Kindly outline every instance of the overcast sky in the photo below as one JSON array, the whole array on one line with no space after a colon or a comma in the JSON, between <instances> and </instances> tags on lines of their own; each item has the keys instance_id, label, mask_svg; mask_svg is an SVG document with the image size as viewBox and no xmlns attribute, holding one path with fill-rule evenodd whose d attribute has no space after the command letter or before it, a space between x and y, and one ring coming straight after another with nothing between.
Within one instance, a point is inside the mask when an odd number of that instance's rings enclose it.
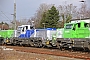
<instances>
[{"instance_id":1,"label":"overcast sky","mask_svg":"<svg viewBox=\"0 0 90 60\"><path fill-rule=\"evenodd\" d=\"M51 4L55 4L56 6L65 4L66 1L67 4L71 4L71 3L75 5L76 6L78 6L82 3L78 2L82 0L16 0L16 16L17 18L16 19L18 20L22 18L27 18L28 19L33 16L35 16L33 15L37 12L36 11L40 5L40 4L44 3ZM14 16L10 15L14 13L14 0L0 0L0 22L3 21L9 20L13 20L13 17ZM89 7L90 0L83 0L86 1L88 4Z\"/></svg>"}]
</instances>

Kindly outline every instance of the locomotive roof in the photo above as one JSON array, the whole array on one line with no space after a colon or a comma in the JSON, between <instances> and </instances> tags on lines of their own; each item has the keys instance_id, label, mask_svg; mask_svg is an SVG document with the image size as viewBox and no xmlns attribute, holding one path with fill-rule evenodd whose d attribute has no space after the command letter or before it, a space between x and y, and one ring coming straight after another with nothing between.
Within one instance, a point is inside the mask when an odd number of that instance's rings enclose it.
<instances>
[{"instance_id":1,"label":"locomotive roof","mask_svg":"<svg viewBox=\"0 0 90 60\"><path fill-rule=\"evenodd\" d=\"M85 23L90 23L90 18L87 18L83 19L73 19L72 18L71 23L78 23L82 21L87 22Z\"/></svg>"},{"instance_id":2,"label":"locomotive roof","mask_svg":"<svg viewBox=\"0 0 90 60\"><path fill-rule=\"evenodd\" d=\"M90 18L84 18L82 19L73 19L70 21L81 20L85 20L90 19Z\"/></svg>"}]
</instances>

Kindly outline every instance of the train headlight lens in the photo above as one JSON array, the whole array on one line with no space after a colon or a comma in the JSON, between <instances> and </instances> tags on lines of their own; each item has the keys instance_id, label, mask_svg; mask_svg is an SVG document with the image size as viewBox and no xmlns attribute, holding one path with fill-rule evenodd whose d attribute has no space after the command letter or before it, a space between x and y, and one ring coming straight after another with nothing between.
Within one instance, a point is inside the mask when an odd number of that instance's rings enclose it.
<instances>
[{"instance_id":1,"label":"train headlight lens","mask_svg":"<svg viewBox=\"0 0 90 60\"><path fill-rule=\"evenodd\" d=\"M49 41L47 41L46 44L49 44Z\"/></svg>"},{"instance_id":2,"label":"train headlight lens","mask_svg":"<svg viewBox=\"0 0 90 60\"><path fill-rule=\"evenodd\" d=\"M6 42L9 42L9 40L6 40Z\"/></svg>"}]
</instances>

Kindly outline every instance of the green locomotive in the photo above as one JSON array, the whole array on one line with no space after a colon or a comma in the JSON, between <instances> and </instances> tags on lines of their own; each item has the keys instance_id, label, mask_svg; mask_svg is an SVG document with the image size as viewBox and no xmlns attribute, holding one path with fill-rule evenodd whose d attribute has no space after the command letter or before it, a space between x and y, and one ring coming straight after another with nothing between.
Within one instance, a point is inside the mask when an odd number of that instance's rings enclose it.
<instances>
[{"instance_id":1,"label":"green locomotive","mask_svg":"<svg viewBox=\"0 0 90 60\"><path fill-rule=\"evenodd\" d=\"M58 32L57 31L56 43L58 48L62 49L62 47L67 48L83 48L84 50L88 50L89 49L90 51L90 32L89 23L82 21L78 22L72 23L66 23L62 32L63 32L62 37L59 37L60 33Z\"/></svg>"},{"instance_id":2,"label":"green locomotive","mask_svg":"<svg viewBox=\"0 0 90 60\"><path fill-rule=\"evenodd\" d=\"M14 34L14 30L0 30L0 39L1 37L0 42L1 44L8 43L11 41L9 40Z\"/></svg>"},{"instance_id":3,"label":"green locomotive","mask_svg":"<svg viewBox=\"0 0 90 60\"><path fill-rule=\"evenodd\" d=\"M89 23L81 22L79 23L75 23L71 24L73 23L67 24L66 23L63 34L63 38L88 38L90 36Z\"/></svg>"}]
</instances>

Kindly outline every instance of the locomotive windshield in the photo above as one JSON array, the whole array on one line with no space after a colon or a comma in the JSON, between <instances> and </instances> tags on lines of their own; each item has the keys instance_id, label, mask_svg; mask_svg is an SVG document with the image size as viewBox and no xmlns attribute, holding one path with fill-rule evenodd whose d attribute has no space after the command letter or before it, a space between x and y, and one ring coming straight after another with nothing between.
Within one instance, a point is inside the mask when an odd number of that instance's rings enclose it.
<instances>
[{"instance_id":1,"label":"locomotive windshield","mask_svg":"<svg viewBox=\"0 0 90 60\"><path fill-rule=\"evenodd\" d=\"M34 26L30 26L30 29L34 29Z\"/></svg>"},{"instance_id":2,"label":"locomotive windshield","mask_svg":"<svg viewBox=\"0 0 90 60\"><path fill-rule=\"evenodd\" d=\"M70 24L66 25L65 29L71 29L73 25L74 24Z\"/></svg>"},{"instance_id":3,"label":"locomotive windshield","mask_svg":"<svg viewBox=\"0 0 90 60\"><path fill-rule=\"evenodd\" d=\"M21 30L22 28L23 27L18 27L17 30Z\"/></svg>"},{"instance_id":4,"label":"locomotive windshield","mask_svg":"<svg viewBox=\"0 0 90 60\"><path fill-rule=\"evenodd\" d=\"M84 26L85 27L90 27L90 24L89 23L85 23Z\"/></svg>"}]
</instances>

